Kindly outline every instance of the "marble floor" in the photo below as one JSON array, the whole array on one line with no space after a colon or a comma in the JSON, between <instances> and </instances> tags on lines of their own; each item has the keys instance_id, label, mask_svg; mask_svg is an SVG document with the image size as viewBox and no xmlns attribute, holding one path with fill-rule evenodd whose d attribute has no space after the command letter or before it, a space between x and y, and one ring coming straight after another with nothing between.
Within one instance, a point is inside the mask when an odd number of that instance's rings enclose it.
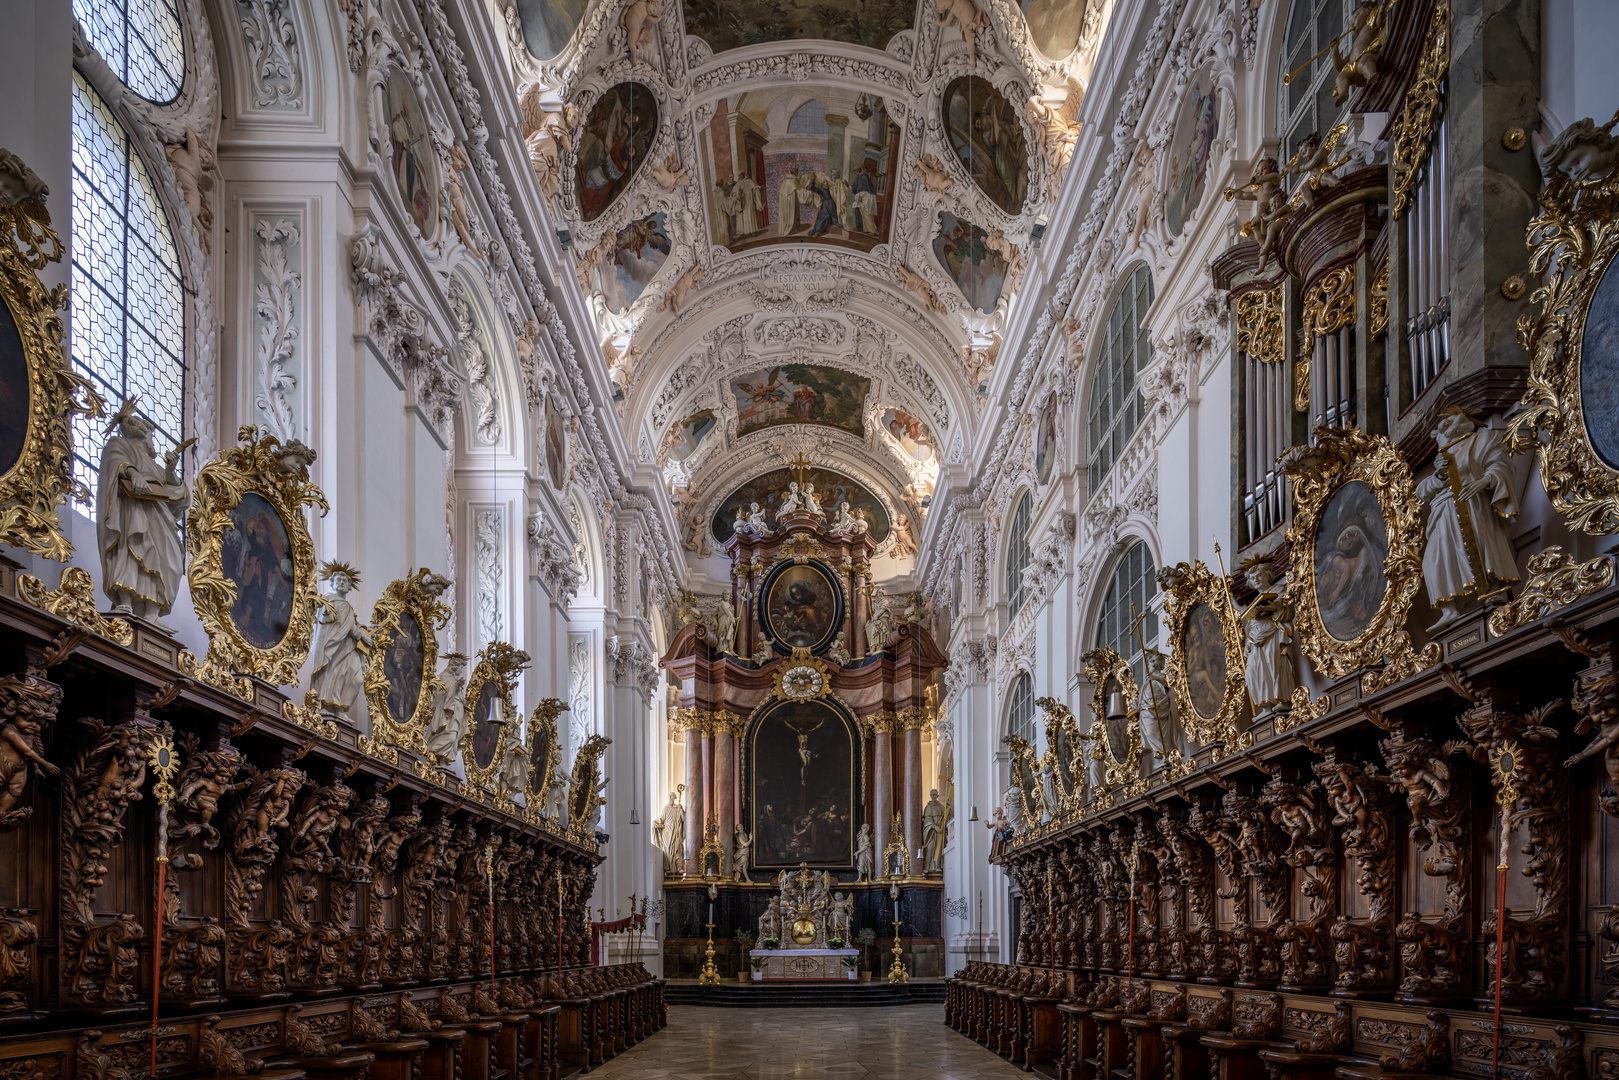
<instances>
[{"instance_id":1,"label":"marble floor","mask_svg":"<svg viewBox=\"0 0 1619 1080\"><path fill-rule=\"evenodd\" d=\"M590 1077L608 1080L939 1080L978 1080L1027 1076L980 1045L944 1026L942 1004L872 1008L746 1009L671 1005L668 1027L593 1071Z\"/></svg>"}]
</instances>

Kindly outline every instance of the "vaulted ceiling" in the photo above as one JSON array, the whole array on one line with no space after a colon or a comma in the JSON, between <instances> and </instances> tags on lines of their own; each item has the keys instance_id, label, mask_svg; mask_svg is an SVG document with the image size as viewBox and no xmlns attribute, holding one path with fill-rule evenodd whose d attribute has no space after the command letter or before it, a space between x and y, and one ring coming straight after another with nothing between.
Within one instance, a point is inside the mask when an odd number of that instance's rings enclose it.
<instances>
[{"instance_id":1,"label":"vaulted ceiling","mask_svg":"<svg viewBox=\"0 0 1619 1080\"><path fill-rule=\"evenodd\" d=\"M657 461L679 506L685 545L699 559L716 548L715 515L742 486L756 495L799 452L864 490L894 525L883 549L903 560L922 527L940 465L964 459L978 419L978 394L1017 299L1027 250L1037 240L1077 130L1077 115L1110 0L901 0L593 0L500 0L532 164L577 260L577 275L614 382L620 419L642 459Z\"/></svg>"}]
</instances>

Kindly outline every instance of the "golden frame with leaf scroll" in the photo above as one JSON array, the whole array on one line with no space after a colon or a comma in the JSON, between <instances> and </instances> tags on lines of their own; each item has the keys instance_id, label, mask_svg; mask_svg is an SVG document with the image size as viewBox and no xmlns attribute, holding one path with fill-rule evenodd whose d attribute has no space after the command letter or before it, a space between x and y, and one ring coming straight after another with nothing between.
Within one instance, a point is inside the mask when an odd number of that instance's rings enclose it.
<instances>
[{"instance_id":1,"label":"golden frame with leaf scroll","mask_svg":"<svg viewBox=\"0 0 1619 1080\"><path fill-rule=\"evenodd\" d=\"M1092 710L1093 722L1092 732L1097 746L1092 751L1103 763L1103 790L1109 792L1117 791L1127 798L1143 793L1148 785L1140 776L1143 745L1138 712L1132 703L1137 700L1138 690L1130 664L1114 648L1103 646L1086 652L1082 658L1083 669L1093 688ZM1122 759L1117 755L1105 729L1107 685L1111 681L1116 682L1126 701L1125 734L1128 749Z\"/></svg>"},{"instance_id":2,"label":"golden frame with leaf scroll","mask_svg":"<svg viewBox=\"0 0 1619 1080\"><path fill-rule=\"evenodd\" d=\"M1037 832L1046 818L1048 808L1046 803L1041 775L1040 761L1030 743L1019 735L1009 734L1003 737L1011 755L1011 776L1022 795L1025 829L1029 832Z\"/></svg>"},{"instance_id":3,"label":"golden frame with leaf scroll","mask_svg":"<svg viewBox=\"0 0 1619 1080\"><path fill-rule=\"evenodd\" d=\"M45 186L29 168L8 151L0 150L0 160L34 196L0 208L0 227L6 235L0 246L0 299L19 339L26 374L27 408L21 448L16 459L0 466L0 544L18 547L50 559L65 562L74 550L61 524L58 510L70 496L88 498L72 477L72 421L74 416L102 417L104 404L82 377L73 372L61 343L65 329L58 311L68 302L66 285L47 290L36 272L62 258L63 249L44 204Z\"/></svg>"},{"instance_id":4,"label":"golden frame with leaf scroll","mask_svg":"<svg viewBox=\"0 0 1619 1080\"><path fill-rule=\"evenodd\" d=\"M1244 629L1231 601L1228 583L1199 560L1192 564L1183 562L1166 571L1166 629L1171 648L1166 674L1184 730L1193 742L1204 745L1223 744L1227 753L1250 746L1252 735L1238 736L1237 723L1248 697L1245 676ZM1205 603L1219 620L1226 669L1220 706L1215 717L1205 717L1194 707L1185 652L1186 638L1194 611Z\"/></svg>"},{"instance_id":5,"label":"golden frame with leaf scroll","mask_svg":"<svg viewBox=\"0 0 1619 1080\"><path fill-rule=\"evenodd\" d=\"M1516 452L1538 451L1540 479L1554 506L1573 529L1598 536L1619 532L1619 469L1608 464L1593 446L1582 401L1582 366L1587 323L1596 292L1619 258L1619 168L1610 167L1606 176L1579 183L1562 171L1554 172L1539 192L1540 212L1528 225L1529 270L1544 281L1529 297L1540 311L1518 318L1518 340L1531 357L1527 387L1518 411L1508 425L1508 444ZM1610 131L1619 121L1619 114L1591 132Z\"/></svg>"},{"instance_id":6,"label":"golden frame with leaf scroll","mask_svg":"<svg viewBox=\"0 0 1619 1080\"><path fill-rule=\"evenodd\" d=\"M598 808L606 801L597 794L601 781L600 757L612 740L600 734L591 734L576 752L571 774L567 803L568 833L580 842L594 844L593 830Z\"/></svg>"},{"instance_id":7,"label":"golden frame with leaf scroll","mask_svg":"<svg viewBox=\"0 0 1619 1080\"><path fill-rule=\"evenodd\" d=\"M492 799L500 794L500 774L505 766L512 725L519 721L513 701L513 691L517 675L529 666L530 660L527 654L504 642L492 642L482 650L466 684L464 703L467 719L462 738L462 761L466 787L480 792ZM496 744L489 765L481 767L476 760L475 742L478 729L477 706L486 686L491 686L501 713L501 722L497 724Z\"/></svg>"},{"instance_id":8,"label":"golden frame with leaf scroll","mask_svg":"<svg viewBox=\"0 0 1619 1080\"><path fill-rule=\"evenodd\" d=\"M1368 672L1364 682L1370 688L1391 683L1437 662L1440 648L1435 642L1421 653L1414 652L1404 625L1422 575L1422 503L1416 496L1411 472L1397 448L1385 437L1353 429L1317 428L1312 445L1288 451L1280 462L1293 487L1294 515L1286 533L1296 571L1290 575L1284 597L1293 610L1300 648L1323 676L1336 679L1355 669L1388 661L1381 673ZM1315 571L1317 534L1329 502L1347 485L1359 481L1371 490L1383 519L1387 540L1387 554L1383 564L1385 588L1378 607L1363 630L1347 642L1328 633L1318 604Z\"/></svg>"},{"instance_id":9,"label":"golden frame with leaf scroll","mask_svg":"<svg viewBox=\"0 0 1619 1080\"><path fill-rule=\"evenodd\" d=\"M1094 740L1092 733L1080 733L1076 718L1068 706L1050 697L1040 697L1034 703L1043 710L1047 750L1043 758L1043 764L1046 771L1055 778L1054 788L1057 793L1060 805L1052 810L1054 816L1070 817L1081 808L1083 796L1083 757L1086 753L1085 743ZM1065 738L1071 748L1069 767L1064 768L1057 751L1060 743Z\"/></svg>"},{"instance_id":10,"label":"golden frame with leaf scroll","mask_svg":"<svg viewBox=\"0 0 1619 1080\"><path fill-rule=\"evenodd\" d=\"M322 492L308 478L314 452L295 439L287 444L249 424L239 429L237 446L224 449L197 472L187 519L188 579L192 602L210 640L206 656L200 663L189 652L181 655L183 671L250 701L252 689L239 675L249 675L275 686L294 684L310 652L317 608L315 556L304 508L318 506L323 515L330 509ZM262 647L251 642L232 616L238 593L224 566L225 535L234 529L232 515L250 494L263 499L277 515L289 541L285 556L292 568L292 595L287 630L273 646Z\"/></svg>"},{"instance_id":11,"label":"golden frame with leaf scroll","mask_svg":"<svg viewBox=\"0 0 1619 1080\"><path fill-rule=\"evenodd\" d=\"M425 734L432 720L435 693L441 682L437 674L437 630L444 628L452 614L449 608L437 598L449 584L446 579L423 567L408 577L391 581L373 607L371 629L373 645L367 660L364 677L364 691L371 723L371 734L361 738L361 750L391 762L397 760L396 746L426 756ZM407 613L419 628L422 648L422 676L419 694L411 717L403 724L394 719L386 699L390 683L386 667L387 653Z\"/></svg>"},{"instance_id":12,"label":"golden frame with leaf scroll","mask_svg":"<svg viewBox=\"0 0 1619 1080\"><path fill-rule=\"evenodd\" d=\"M552 777L561 758L557 720L560 712L571 709L569 704L557 698L541 699L529 717L526 733L526 740L530 769L527 789L524 793L527 813L525 817L530 820L539 820ZM542 759L536 752L538 741L543 736L546 748Z\"/></svg>"}]
</instances>

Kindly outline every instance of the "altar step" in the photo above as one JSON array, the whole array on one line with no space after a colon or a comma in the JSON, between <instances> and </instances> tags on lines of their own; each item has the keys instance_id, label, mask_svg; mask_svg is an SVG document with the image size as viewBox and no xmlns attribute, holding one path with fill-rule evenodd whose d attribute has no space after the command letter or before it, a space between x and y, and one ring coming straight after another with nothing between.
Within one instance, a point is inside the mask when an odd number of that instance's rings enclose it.
<instances>
[{"instance_id":1,"label":"altar step","mask_svg":"<svg viewBox=\"0 0 1619 1080\"><path fill-rule=\"evenodd\" d=\"M858 1007L943 1004L947 991L943 981L902 984L843 982L791 982L783 980L701 986L693 982L671 982L666 984L665 995L669 1004L699 1005L716 1007L769 1008Z\"/></svg>"}]
</instances>

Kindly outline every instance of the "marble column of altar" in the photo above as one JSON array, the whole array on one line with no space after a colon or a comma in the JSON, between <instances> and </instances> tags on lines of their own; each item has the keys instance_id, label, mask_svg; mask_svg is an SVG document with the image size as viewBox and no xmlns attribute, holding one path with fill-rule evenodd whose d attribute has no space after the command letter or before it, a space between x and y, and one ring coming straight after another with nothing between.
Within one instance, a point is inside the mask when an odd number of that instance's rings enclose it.
<instances>
[{"instance_id":1,"label":"marble column of altar","mask_svg":"<svg viewBox=\"0 0 1619 1080\"><path fill-rule=\"evenodd\" d=\"M885 850L889 840L889 828L893 812L893 800L894 770L892 740L894 721L891 714L882 714L872 719L874 773L872 822L873 826L873 875L881 877Z\"/></svg>"},{"instance_id":2,"label":"marble column of altar","mask_svg":"<svg viewBox=\"0 0 1619 1080\"><path fill-rule=\"evenodd\" d=\"M907 710L901 719L903 763L902 813L907 851L913 864L912 872L920 877L924 867L917 864L917 850L921 847L922 777L921 728L924 718L920 709Z\"/></svg>"},{"instance_id":3,"label":"marble column of altar","mask_svg":"<svg viewBox=\"0 0 1619 1080\"><path fill-rule=\"evenodd\" d=\"M686 788L687 808L685 842L684 873L689 874L700 873L698 859L703 840L704 823L706 819L704 786L702 738L703 722L696 710L689 710L685 716L686 738Z\"/></svg>"},{"instance_id":4,"label":"marble column of altar","mask_svg":"<svg viewBox=\"0 0 1619 1080\"><path fill-rule=\"evenodd\" d=\"M855 599L858 595L858 589L860 578L859 567L851 566L843 581L849 602L845 606L845 615L841 632L845 649L853 656L859 655L855 651Z\"/></svg>"},{"instance_id":5,"label":"marble column of altar","mask_svg":"<svg viewBox=\"0 0 1619 1080\"><path fill-rule=\"evenodd\" d=\"M869 612L868 595L865 590L865 579L869 577L870 571L869 567L856 565L853 570L855 584L850 600L850 605L854 612L853 617L854 628L851 633L849 648L851 656L857 658L864 655L866 651L865 634L865 624Z\"/></svg>"},{"instance_id":6,"label":"marble column of altar","mask_svg":"<svg viewBox=\"0 0 1619 1080\"><path fill-rule=\"evenodd\" d=\"M734 744L729 717L717 716L713 729L712 791L714 795L714 810L717 820L717 838L725 854L722 860L722 872L729 874L731 870L731 854L732 826L735 819L733 754Z\"/></svg>"},{"instance_id":7,"label":"marble column of altar","mask_svg":"<svg viewBox=\"0 0 1619 1080\"><path fill-rule=\"evenodd\" d=\"M701 837L699 847L708 842L708 830L710 819L716 814L716 803L714 783L714 758L713 719L712 715L706 718L701 737L702 755L702 775L701 780L704 793L704 816L698 821L698 830ZM698 873L703 869L699 866Z\"/></svg>"}]
</instances>

